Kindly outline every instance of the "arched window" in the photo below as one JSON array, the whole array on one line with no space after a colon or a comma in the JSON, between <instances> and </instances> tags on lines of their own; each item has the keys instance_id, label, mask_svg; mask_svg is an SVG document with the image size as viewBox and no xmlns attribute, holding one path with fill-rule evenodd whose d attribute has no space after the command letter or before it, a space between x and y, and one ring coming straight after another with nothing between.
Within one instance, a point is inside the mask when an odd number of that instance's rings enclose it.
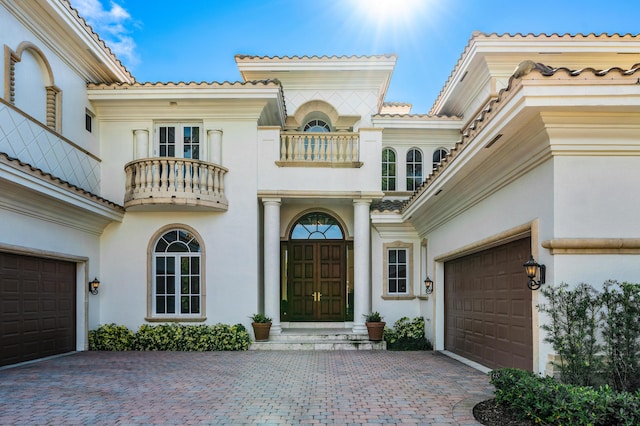
<instances>
[{"instance_id":1,"label":"arched window","mask_svg":"<svg viewBox=\"0 0 640 426\"><path fill-rule=\"evenodd\" d=\"M448 155L448 151L444 148L439 148L434 151L433 156L433 168L436 168L444 158Z\"/></svg>"},{"instance_id":2,"label":"arched window","mask_svg":"<svg viewBox=\"0 0 640 426\"><path fill-rule=\"evenodd\" d=\"M343 232L338 222L328 214L320 212L313 212L305 215L299 219L292 229L291 234L291 239L299 240L304 239L323 239L340 240L344 238Z\"/></svg>"},{"instance_id":3,"label":"arched window","mask_svg":"<svg viewBox=\"0 0 640 426\"><path fill-rule=\"evenodd\" d=\"M202 316L202 295L201 246L196 237L188 231L181 229L173 229L163 234L155 243L153 251L152 314L158 316Z\"/></svg>"},{"instance_id":4,"label":"arched window","mask_svg":"<svg viewBox=\"0 0 640 426\"><path fill-rule=\"evenodd\" d=\"M303 130L305 132L330 132L331 130L329 124L326 122L322 120L318 119L314 119L309 121L304 125Z\"/></svg>"},{"instance_id":5,"label":"arched window","mask_svg":"<svg viewBox=\"0 0 640 426\"><path fill-rule=\"evenodd\" d=\"M412 148L407 152L406 161L406 187L407 191L414 191L422 184L423 178L423 156L421 151L416 148Z\"/></svg>"},{"instance_id":6,"label":"arched window","mask_svg":"<svg viewBox=\"0 0 640 426\"><path fill-rule=\"evenodd\" d=\"M390 148L385 148L382 152L382 191L396 191L396 154L394 150Z\"/></svg>"}]
</instances>

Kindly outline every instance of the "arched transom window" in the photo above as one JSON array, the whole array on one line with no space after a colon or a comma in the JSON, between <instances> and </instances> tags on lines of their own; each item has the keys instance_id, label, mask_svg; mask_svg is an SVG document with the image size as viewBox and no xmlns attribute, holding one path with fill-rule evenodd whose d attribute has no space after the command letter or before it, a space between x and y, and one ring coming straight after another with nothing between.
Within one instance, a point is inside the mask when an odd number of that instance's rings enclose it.
<instances>
[{"instance_id":1,"label":"arched transom window","mask_svg":"<svg viewBox=\"0 0 640 426\"><path fill-rule=\"evenodd\" d=\"M331 131L330 127L328 123L322 120L317 119L313 119L306 123L302 130L305 132L329 132Z\"/></svg>"},{"instance_id":2,"label":"arched transom window","mask_svg":"<svg viewBox=\"0 0 640 426\"><path fill-rule=\"evenodd\" d=\"M155 244L153 254L153 274L154 278L152 303L154 314L160 316L173 316L200 315L202 310L201 255L201 247L199 242L193 234L185 230L175 229L164 233Z\"/></svg>"},{"instance_id":3,"label":"arched transom window","mask_svg":"<svg viewBox=\"0 0 640 426\"><path fill-rule=\"evenodd\" d=\"M301 240L302 239L333 239L331 240L343 239L343 232L337 221L329 215L321 212L313 212L305 215L297 221L291 232L291 239Z\"/></svg>"}]
</instances>

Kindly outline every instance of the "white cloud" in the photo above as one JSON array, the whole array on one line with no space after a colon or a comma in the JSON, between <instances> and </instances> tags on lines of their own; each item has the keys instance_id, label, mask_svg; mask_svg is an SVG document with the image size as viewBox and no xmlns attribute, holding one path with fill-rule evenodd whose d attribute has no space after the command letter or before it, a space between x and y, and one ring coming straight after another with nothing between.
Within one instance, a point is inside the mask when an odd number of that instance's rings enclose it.
<instances>
[{"instance_id":1,"label":"white cloud","mask_svg":"<svg viewBox=\"0 0 640 426\"><path fill-rule=\"evenodd\" d=\"M120 5L111 0L107 9L103 3L101 2L105 0L71 0L72 5L117 56L127 67L134 67L139 61L136 51L136 44L133 38L128 34L132 33L128 26L134 25L131 15Z\"/></svg>"}]
</instances>

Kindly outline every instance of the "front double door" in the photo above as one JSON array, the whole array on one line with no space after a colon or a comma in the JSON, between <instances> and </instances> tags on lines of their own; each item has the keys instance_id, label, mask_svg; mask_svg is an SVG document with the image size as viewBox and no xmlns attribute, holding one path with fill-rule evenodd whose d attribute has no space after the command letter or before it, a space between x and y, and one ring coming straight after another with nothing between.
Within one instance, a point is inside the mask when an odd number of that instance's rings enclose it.
<instances>
[{"instance_id":1,"label":"front double door","mask_svg":"<svg viewBox=\"0 0 640 426\"><path fill-rule=\"evenodd\" d=\"M288 293L290 321L344 321L346 312L346 241L330 241L326 240L316 241L304 240L289 243L289 251L290 255L288 276L289 278Z\"/></svg>"}]
</instances>

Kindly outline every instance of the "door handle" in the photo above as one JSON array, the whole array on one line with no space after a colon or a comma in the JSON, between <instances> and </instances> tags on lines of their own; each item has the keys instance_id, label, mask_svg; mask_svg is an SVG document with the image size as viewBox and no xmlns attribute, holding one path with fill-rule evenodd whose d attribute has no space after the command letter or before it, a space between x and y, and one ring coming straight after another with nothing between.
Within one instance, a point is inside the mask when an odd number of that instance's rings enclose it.
<instances>
[{"instance_id":1,"label":"door handle","mask_svg":"<svg viewBox=\"0 0 640 426\"><path fill-rule=\"evenodd\" d=\"M319 292L316 292L312 293L312 295L314 302L317 302L321 300L322 294Z\"/></svg>"}]
</instances>

